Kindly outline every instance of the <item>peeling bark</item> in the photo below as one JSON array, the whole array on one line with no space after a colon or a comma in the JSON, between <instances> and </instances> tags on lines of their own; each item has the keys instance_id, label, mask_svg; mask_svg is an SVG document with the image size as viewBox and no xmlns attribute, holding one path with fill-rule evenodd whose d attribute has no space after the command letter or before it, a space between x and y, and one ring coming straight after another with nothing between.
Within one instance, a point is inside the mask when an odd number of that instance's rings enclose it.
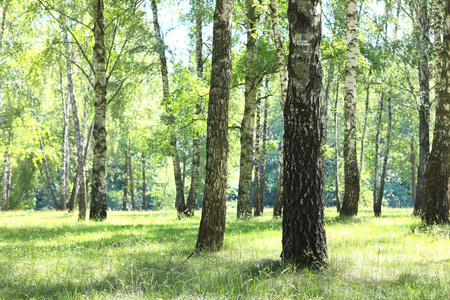
<instances>
[{"instance_id":1,"label":"peeling bark","mask_svg":"<svg viewBox=\"0 0 450 300\"><path fill-rule=\"evenodd\" d=\"M228 145L228 113L230 92L231 74L231 34L233 1L229 0L217 0L214 17L212 65L207 126L206 157L206 177L202 213L196 249L201 250L218 250L222 247L225 229L226 209L227 175Z\"/></svg>"}]
</instances>

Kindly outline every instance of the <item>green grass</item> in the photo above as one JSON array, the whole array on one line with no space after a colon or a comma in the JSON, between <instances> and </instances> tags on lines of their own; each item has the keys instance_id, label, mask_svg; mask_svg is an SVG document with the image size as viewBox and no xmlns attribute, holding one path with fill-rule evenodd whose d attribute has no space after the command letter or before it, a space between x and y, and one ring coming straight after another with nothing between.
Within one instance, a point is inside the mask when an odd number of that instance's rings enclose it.
<instances>
[{"instance_id":1,"label":"green grass","mask_svg":"<svg viewBox=\"0 0 450 300\"><path fill-rule=\"evenodd\" d=\"M0 214L0 299L232 299L450 299L450 226L423 227L418 219L411 217L411 210L384 210L383 218L374 218L370 210L362 210L356 218L339 218L334 210L326 210L329 268L321 271L301 270L280 263L281 235L281 220L271 220L271 211L265 211L266 216L248 221L236 221L235 211L229 211L223 251L189 257L196 243L199 218L177 220L174 211L149 212L110 212L106 222L76 222L77 216L63 212L10 212Z\"/></svg>"}]
</instances>

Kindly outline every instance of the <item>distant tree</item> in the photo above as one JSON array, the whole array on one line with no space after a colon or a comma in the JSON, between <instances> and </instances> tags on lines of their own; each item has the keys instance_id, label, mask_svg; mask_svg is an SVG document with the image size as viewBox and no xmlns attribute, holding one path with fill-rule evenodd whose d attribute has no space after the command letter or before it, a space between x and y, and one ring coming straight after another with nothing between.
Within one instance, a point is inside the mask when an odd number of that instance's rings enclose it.
<instances>
[{"instance_id":1,"label":"distant tree","mask_svg":"<svg viewBox=\"0 0 450 300\"><path fill-rule=\"evenodd\" d=\"M217 250L222 247L225 229L226 209L227 175L228 143L228 113L230 93L231 73L231 34L233 1L229 0L217 0L214 17L212 65L207 126L206 157L206 177L204 193L202 213L198 237L196 247L199 250Z\"/></svg>"},{"instance_id":2,"label":"distant tree","mask_svg":"<svg viewBox=\"0 0 450 300\"><path fill-rule=\"evenodd\" d=\"M282 244L282 257L283 261L309 266L324 263L327 258L327 247L324 223L324 214L325 200L321 131L321 95L322 81L321 48L321 0L299 1L289 1L288 11L289 21L289 57L288 66L289 78L288 93L284 110L284 200Z\"/></svg>"}]
</instances>

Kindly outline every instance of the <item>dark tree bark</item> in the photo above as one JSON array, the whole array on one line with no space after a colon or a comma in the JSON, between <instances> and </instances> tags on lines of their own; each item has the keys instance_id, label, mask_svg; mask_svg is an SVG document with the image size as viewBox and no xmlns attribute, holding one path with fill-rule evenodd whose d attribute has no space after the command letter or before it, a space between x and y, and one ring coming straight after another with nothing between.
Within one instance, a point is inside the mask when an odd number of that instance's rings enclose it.
<instances>
[{"instance_id":1,"label":"dark tree bark","mask_svg":"<svg viewBox=\"0 0 450 300\"><path fill-rule=\"evenodd\" d=\"M258 75L255 67L257 60L257 29L259 17L253 0L246 0L245 2L247 21L246 65L245 74L245 105L243 118L241 124L241 135L240 139L241 145L239 183L238 192L237 215L237 219L247 219L251 218L251 193L253 146L253 138L255 115L255 111L257 108L257 95ZM256 201L258 197L255 188L254 196L255 202L255 216L260 216L259 205ZM255 176L254 181L254 187L259 186L259 181ZM255 170L259 165L255 165Z\"/></svg>"},{"instance_id":2,"label":"dark tree bark","mask_svg":"<svg viewBox=\"0 0 450 300\"><path fill-rule=\"evenodd\" d=\"M93 49L94 59L94 69L95 79L94 88L95 92L94 111L94 127L93 131L94 151L92 171L92 185L90 211L90 219L100 221L106 219L107 215L107 205L106 166L106 149L107 151L106 138L107 135L105 122L106 118L106 96L108 80L106 74L105 61L106 55L105 42L104 5L103 0L94 0L93 10L94 26L94 37L95 41Z\"/></svg>"},{"instance_id":3,"label":"dark tree bark","mask_svg":"<svg viewBox=\"0 0 450 300\"><path fill-rule=\"evenodd\" d=\"M450 84L450 0L445 0L444 34L442 60L442 68L441 81L442 87L440 90L437 108L433 144L426 172L426 179L424 199L422 207L422 221L424 224L449 223L449 186L450 164L450 93L448 87Z\"/></svg>"},{"instance_id":4,"label":"dark tree bark","mask_svg":"<svg viewBox=\"0 0 450 300\"><path fill-rule=\"evenodd\" d=\"M337 111L337 107L339 98L339 78L338 78L336 86L336 93L334 109L334 131L335 137L334 135L335 155L335 186L336 204L336 208L338 213L340 212L341 206L339 184L339 154L338 133Z\"/></svg>"},{"instance_id":5,"label":"dark tree bark","mask_svg":"<svg viewBox=\"0 0 450 300\"><path fill-rule=\"evenodd\" d=\"M322 264L327 258L327 247L324 223L324 213L325 199L321 144L321 91L322 83L321 60L321 0L301 1L289 1L288 11L290 48L288 67L289 77L288 94L284 111L284 124L285 128L284 139L284 200L282 246L282 260L300 265Z\"/></svg>"},{"instance_id":6,"label":"dark tree bark","mask_svg":"<svg viewBox=\"0 0 450 300\"><path fill-rule=\"evenodd\" d=\"M196 247L199 250L218 250L222 247L225 229L226 209L227 171L228 147L228 112L230 92L231 74L231 32L233 1L229 0L217 0L214 17L212 65L207 126L206 159L206 177L202 213L198 237Z\"/></svg>"},{"instance_id":7,"label":"dark tree bark","mask_svg":"<svg viewBox=\"0 0 450 300\"><path fill-rule=\"evenodd\" d=\"M429 52L429 21L427 9L427 0L422 0L421 5L419 19L421 31L419 46L420 52L420 62L418 66L420 92L421 94L419 112L420 123L419 128L419 140L420 148L418 174L416 195L416 199L414 209L414 215L420 215L422 203L424 198L425 184L425 175L429 154L429 129L430 115L429 82L429 62L428 58Z\"/></svg>"}]
</instances>

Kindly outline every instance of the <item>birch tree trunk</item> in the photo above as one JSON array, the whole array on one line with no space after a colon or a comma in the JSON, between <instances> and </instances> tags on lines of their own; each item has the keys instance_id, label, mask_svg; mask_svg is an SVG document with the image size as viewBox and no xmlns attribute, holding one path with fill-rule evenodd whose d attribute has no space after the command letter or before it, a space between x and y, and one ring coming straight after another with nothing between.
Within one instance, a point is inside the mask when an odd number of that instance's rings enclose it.
<instances>
[{"instance_id":1,"label":"birch tree trunk","mask_svg":"<svg viewBox=\"0 0 450 300\"><path fill-rule=\"evenodd\" d=\"M383 162L383 166L381 175L380 179L380 183L379 190L377 194L377 197L376 206L374 210L374 213L376 217L380 217L381 215L381 211L382 201L384 193L384 188L387 170L388 161L389 157L390 146L390 142L392 123L391 102L391 98L392 97L388 96L388 126L386 135L385 150Z\"/></svg>"},{"instance_id":2,"label":"birch tree trunk","mask_svg":"<svg viewBox=\"0 0 450 300\"><path fill-rule=\"evenodd\" d=\"M435 98L439 100L439 95L441 87L442 59L441 60L442 54L441 30L442 22L442 16L441 18L442 9L441 0L433 0L434 12L434 36L435 70ZM437 106L437 101L435 101L435 102Z\"/></svg>"},{"instance_id":3,"label":"birch tree trunk","mask_svg":"<svg viewBox=\"0 0 450 300\"><path fill-rule=\"evenodd\" d=\"M345 188L344 199L340 214L349 216L357 214L360 192L359 172L357 160L356 145L357 136L356 135L356 83L357 61L357 0L347 0L347 54L345 78L345 125L344 148L344 160Z\"/></svg>"},{"instance_id":4,"label":"birch tree trunk","mask_svg":"<svg viewBox=\"0 0 450 300\"><path fill-rule=\"evenodd\" d=\"M362 173L362 171L364 158L364 154L365 146L364 144L368 118L369 110L369 106L370 86L370 75L369 78L369 82L367 85L366 94L365 109L365 113L363 129L361 140L361 151L360 156L359 171L360 177Z\"/></svg>"},{"instance_id":5,"label":"birch tree trunk","mask_svg":"<svg viewBox=\"0 0 450 300\"><path fill-rule=\"evenodd\" d=\"M444 88L440 89L439 98L436 113L436 118L432 150L426 172L426 180L424 198L422 209L422 222L426 224L441 223L449 223L449 187L450 165L450 153L448 150L450 147L450 90L447 88L450 84L450 0L445 0L444 34L442 60L442 66L441 83Z\"/></svg>"},{"instance_id":6,"label":"birch tree trunk","mask_svg":"<svg viewBox=\"0 0 450 300\"><path fill-rule=\"evenodd\" d=\"M106 138L107 134L105 121L106 117L106 96L108 80L106 76L105 59L105 41L104 4L103 0L94 0L93 10L94 26L94 37L95 41L93 49L94 58L95 90L94 113L94 121L93 138L94 146L92 174L92 185L90 211L90 220L105 220L107 216L107 205L106 168L106 149L107 151Z\"/></svg>"},{"instance_id":7,"label":"birch tree trunk","mask_svg":"<svg viewBox=\"0 0 450 300\"><path fill-rule=\"evenodd\" d=\"M267 146L267 135L268 119L267 121L268 115L268 104L267 97L265 98L264 111L264 118L262 134L262 145L261 162L260 183L260 207L261 213L262 215L264 211L265 193L265 172L266 168Z\"/></svg>"},{"instance_id":8,"label":"birch tree trunk","mask_svg":"<svg viewBox=\"0 0 450 300\"><path fill-rule=\"evenodd\" d=\"M183 185L178 151L177 138L175 130L175 120L170 107L170 95L167 62L165 54L165 45L161 33L158 19L157 4L155 0L152 0L151 3L153 15L153 22L155 34L158 42L158 50L160 59L161 67L162 86L163 88L164 104L166 108L166 123L170 131L169 142L171 146L171 154L174 171L174 177L176 189L176 195L175 204L177 208L178 216L184 215L186 208L184 196L184 189Z\"/></svg>"},{"instance_id":9,"label":"birch tree trunk","mask_svg":"<svg viewBox=\"0 0 450 300\"><path fill-rule=\"evenodd\" d=\"M131 155L131 138L129 138L128 151L128 163L130 188L130 195L132 208L132 212L136 210L135 205L134 185L132 168Z\"/></svg>"},{"instance_id":10,"label":"birch tree trunk","mask_svg":"<svg viewBox=\"0 0 450 300\"><path fill-rule=\"evenodd\" d=\"M257 59L257 35L258 17L253 0L245 0L247 20L246 65L245 74L245 105L243 118L241 123L240 138L241 147L240 158L240 166L237 209L237 219L247 219L251 218L251 188L252 174L253 146L253 136L257 95L258 75L255 66ZM256 205L256 198L257 198L255 189L255 216L260 214L256 212L257 206L259 209L259 201ZM254 178L255 186L258 179Z\"/></svg>"},{"instance_id":11,"label":"birch tree trunk","mask_svg":"<svg viewBox=\"0 0 450 300\"><path fill-rule=\"evenodd\" d=\"M10 164L9 163L10 156L8 152L9 151L5 151L5 155L3 167L3 190L2 197L3 195L2 202L2 211L7 211L8 209L9 200L8 195L8 175L9 173L8 169Z\"/></svg>"},{"instance_id":12,"label":"birch tree trunk","mask_svg":"<svg viewBox=\"0 0 450 300\"><path fill-rule=\"evenodd\" d=\"M231 74L231 34L233 1L229 0L217 0L214 17L212 65L207 126L206 157L206 177L202 213L196 249L201 250L218 250L222 247L225 229L226 209L227 174L228 144L228 112L230 92Z\"/></svg>"},{"instance_id":13,"label":"birch tree trunk","mask_svg":"<svg viewBox=\"0 0 450 300\"><path fill-rule=\"evenodd\" d=\"M373 207L375 215L376 215L377 209L377 203L379 187L379 171L380 163L379 165L380 153L380 140L382 125L382 117L384 97L384 93L382 91L378 105L377 122L375 141L375 151L374 174L373 178L374 182L373 193Z\"/></svg>"},{"instance_id":14,"label":"birch tree trunk","mask_svg":"<svg viewBox=\"0 0 450 300\"><path fill-rule=\"evenodd\" d=\"M420 62L418 67L420 91L421 95L419 111L420 124L419 129L420 148L418 174L416 197L416 200L414 210L414 215L420 215L421 208L424 197L425 185L425 175L429 154L429 133L430 111L429 86L429 69L428 54L429 45L428 47L429 39L429 22L427 8L427 0L422 0L421 4L419 20L420 20L421 32L419 47L420 51Z\"/></svg>"},{"instance_id":15,"label":"birch tree trunk","mask_svg":"<svg viewBox=\"0 0 450 300\"><path fill-rule=\"evenodd\" d=\"M412 200L412 204L413 208L415 206L416 192L416 174L415 172L416 158L414 146L414 139L412 133L411 135L411 141L410 145L411 151L411 180Z\"/></svg>"},{"instance_id":16,"label":"birch tree trunk","mask_svg":"<svg viewBox=\"0 0 450 300\"><path fill-rule=\"evenodd\" d=\"M273 34L273 38L276 49L277 56L279 69L280 83L282 97L280 100L281 108L281 115L284 120L283 110L287 95L287 70L285 61L285 57L283 45L281 38L278 17L277 0L271 0L269 6L269 10L271 18L272 24ZM273 217L276 218L280 216L282 211L283 203L283 181L284 183L283 177L284 171L283 160L284 162L283 153L283 145L281 142L279 153L280 158L279 161L278 175L277 186L277 193L275 202L274 206Z\"/></svg>"},{"instance_id":17,"label":"birch tree trunk","mask_svg":"<svg viewBox=\"0 0 450 300\"><path fill-rule=\"evenodd\" d=\"M298 265L319 266L327 260L327 247L324 223L324 215L325 199L322 151L321 122L321 93L322 83L321 60L321 0L302 1L294 0L288 4L289 34L290 39L289 48L289 60L288 64L289 76L288 94L284 110L284 125L285 129L284 140L284 201L282 243L282 260Z\"/></svg>"},{"instance_id":18,"label":"birch tree trunk","mask_svg":"<svg viewBox=\"0 0 450 300\"><path fill-rule=\"evenodd\" d=\"M340 190L339 189L340 185L339 184L339 154L338 133L337 108L339 96L339 77L336 86L336 96L334 108L334 131L335 137L334 135L335 153L335 186L336 204L336 208L338 213L340 212L341 206Z\"/></svg>"},{"instance_id":19,"label":"birch tree trunk","mask_svg":"<svg viewBox=\"0 0 450 300\"><path fill-rule=\"evenodd\" d=\"M261 202L260 197L260 113L261 109L260 107L261 103L261 99L257 99L256 106L256 116L255 139L255 156L254 161L255 159L254 168L254 216L261 216L261 210L260 206Z\"/></svg>"},{"instance_id":20,"label":"birch tree trunk","mask_svg":"<svg viewBox=\"0 0 450 300\"><path fill-rule=\"evenodd\" d=\"M124 179L123 194L122 209L123 211L127 211L128 191L128 184L129 172L128 174L129 169L129 165L128 161L129 157L128 152L129 152L128 145L126 145L125 148L126 148L125 152L125 156L124 175Z\"/></svg>"},{"instance_id":21,"label":"birch tree trunk","mask_svg":"<svg viewBox=\"0 0 450 300\"><path fill-rule=\"evenodd\" d=\"M142 187L142 204L143 202L142 210L145 211L146 209L146 161L144 153L142 156L142 182L143 180Z\"/></svg>"},{"instance_id":22,"label":"birch tree trunk","mask_svg":"<svg viewBox=\"0 0 450 300\"><path fill-rule=\"evenodd\" d=\"M332 83L334 79L334 73L335 67L334 63L331 63L329 68L328 71L328 79L327 84L325 89L325 93L323 97L322 112L322 125L323 123L322 136L323 140L322 141L322 150L324 149L323 147L326 146L327 142L328 128L328 114L329 102L331 87Z\"/></svg>"},{"instance_id":23,"label":"birch tree trunk","mask_svg":"<svg viewBox=\"0 0 450 300\"><path fill-rule=\"evenodd\" d=\"M69 129L70 115L69 117L70 109L70 102L68 98L66 101L65 97L64 88L62 78L62 73L60 82L61 84L61 89L63 112L63 124L62 147L62 153L61 176L61 182L60 203L60 207L62 210L66 209L66 205L68 190L68 185L69 163Z\"/></svg>"}]
</instances>

